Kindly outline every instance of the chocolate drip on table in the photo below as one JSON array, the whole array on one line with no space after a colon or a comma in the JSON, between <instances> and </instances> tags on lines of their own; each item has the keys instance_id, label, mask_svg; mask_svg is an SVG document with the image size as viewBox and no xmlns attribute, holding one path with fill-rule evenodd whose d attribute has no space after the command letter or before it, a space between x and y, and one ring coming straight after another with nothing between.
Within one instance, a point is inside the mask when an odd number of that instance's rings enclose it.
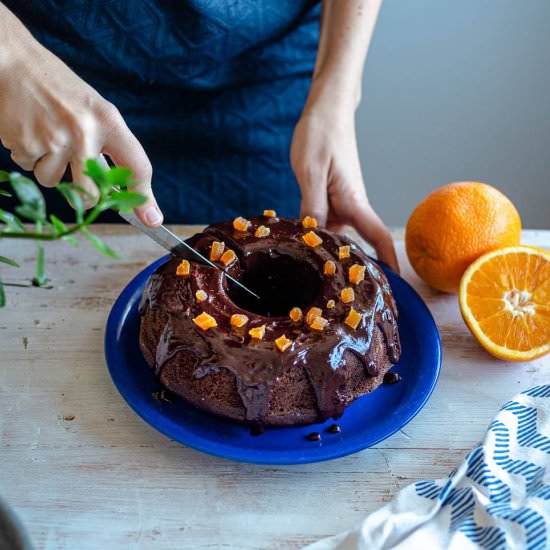
<instances>
[{"instance_id":1,"label":"chocolate drip on table","mask_svg":"<svg viewBox=\"0 0 550 550\"><path fill-rule=\"evenodd\" d=\"M191 239L191 244L207 256L213 240L222 241L236 253L238 260L227 269L230 274L240 280L247 272L265 272L263 266L276 261L286 269L295 261L298 270L292 279L298 284L307 284L299 290L302 296L310 283L316 292L308 304L302 304L305 313L310 306L319 306L330 323L323 332L313 331L304 324L294 324L285 312L270 317L236 307L237 294L227 286L227 281L220 272L209 267L191 262L191 275L187 278L177 277L175 273L179 260L175 258L160 268L147 286L141 305L141 311L149 308L162 310L166 323L152 359L155 373L160 377L164 365L180 351L195 365L194 376L201 379L222 368L229 369L236 378L238 392L250 423L260 425L269 407L271 386L278 376L290 366L303 367L314 391L321 420L342 414L346 404L338 392L344 382L340 368L349 352L361 360L368 376L376 375L376 369L364 359L372 343L374 328L378 327L385 341L388 358L393 364L399 359L400 347L396 322L397 312L388 282L382 271L351 241L318 228L313 231L323 239L322 245L313 248L305 245L301 237L307 232L299 222L278 218L268 219L260 217L252 219L253 228L263 224L270 228L271 234L264 238L255 238L252 231L245 234L234 231L230 222L213 225ZM203 332L192 323L192 318L203 311L215 317L219 327ZM357 285L350 285L347 279L347 270L354 262L366 265L365 279ZM276 287L270 290L267 281L261 280L263 295L273 294L271 302L265 305L274 311L284 305L276 302L282 298ZM343 323L351 305L364 316L355 331ZM242 331L230 326L230 316L237 311L247 315L250 321ZM340 290L345 286L353 286L355 293L354 304L342 304L339 299ZM274 340L284 334L293 340L292 346L282 353L274 348ZM251 340L247 330L265 324L267 329L263 340ZM336 274L331 277L323 277L323 264L327 259L336 262ZM351 243L351 258L343 260L338 259L338 247ZM204 290L210 297L198 304L194 298L196 290ZM329 299L336 300L336 306L330 310L325 307Z\"/></svg>"}]
</instances>

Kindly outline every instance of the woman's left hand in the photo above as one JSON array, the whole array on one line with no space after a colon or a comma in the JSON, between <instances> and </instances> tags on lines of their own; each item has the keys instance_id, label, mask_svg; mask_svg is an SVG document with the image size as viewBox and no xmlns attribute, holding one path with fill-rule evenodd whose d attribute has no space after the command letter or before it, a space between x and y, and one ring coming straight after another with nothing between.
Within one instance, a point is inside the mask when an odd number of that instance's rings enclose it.
<instances>
[{"instance_id":1,"label":"woman's left hand","mask_svg":"<svg viewBox=\"0 0 550 550\"><path fill-rule=\"evenodd\" d=\"M318 103L311 106L307 105L294 131L291 148L291 164L301 190L302 198L300 216L310 215L316 218L320 225L326 225L329 230L340 231L346 225L351 225L376 251L378 258L398 272L399 268L391 233L374 210L368 200L361 170L357 147L353 107L338 107L335 103L327 105Z\"/></svg>"}]
</instances>

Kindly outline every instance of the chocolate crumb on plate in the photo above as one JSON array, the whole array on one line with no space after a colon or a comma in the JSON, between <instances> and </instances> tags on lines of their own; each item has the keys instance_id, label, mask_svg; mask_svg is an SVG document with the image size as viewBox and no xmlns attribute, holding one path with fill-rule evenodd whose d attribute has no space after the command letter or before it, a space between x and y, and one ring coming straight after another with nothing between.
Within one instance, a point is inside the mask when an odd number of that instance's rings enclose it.
<instances>
[{"instance_id":1,"label":"chocolate crumb on plate","mask_svg":"<svg viewBox=\"0 0 550 550\"><path fill-rule=\"evenodd\" d=\"M327 432L333 434L339 433L341 432L341 428L339 424L333 424L327 428Z\"/></svg>"},{"instance_id":2,"label":"chocolate crumb on plate","mask_svg":"<svg viewBox=\"0 0 550 550\"><path fill-rule=\"evenodd\" d=\"M398 373L394 372L388 372L384 375L383 382L385 384L387 384L392 385L400 381L401 379L400 375Z\"/></svg>"},{"instance_id":3,"label":"chocolate crumb on plate","mask_svg":"<svg viewBox=\"0 0 550 550\"><path fill-rule=\"evenodd\" d=\"M312 432L306 436L306 439L310 441L320 441L321 439L321 434L318 432Z\"/></svg>"}]
</instances>

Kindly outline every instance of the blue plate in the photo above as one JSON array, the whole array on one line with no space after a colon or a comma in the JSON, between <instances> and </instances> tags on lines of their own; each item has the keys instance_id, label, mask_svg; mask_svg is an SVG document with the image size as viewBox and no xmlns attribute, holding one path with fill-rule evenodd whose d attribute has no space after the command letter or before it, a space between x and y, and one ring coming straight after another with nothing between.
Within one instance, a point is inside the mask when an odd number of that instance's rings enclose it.
<instances>
[{"instance_id":1,"label":"blue plate","mask_svg":"<svg viewBox=\"0 0 550 550\"><path fill-rule=\"evenodd\" d=\"M171 403L161 402L151 396L161 388L141 354L138 343L139 314L138 307L145 284L153 271L169 259L166 255L142 271L128 284L114 304L106 325L105 346L106 361L114 383L125 400L145 421L170 438L201 451L222 457L244 462L268 464L298 464L328 460L351 454L371 446L390 436L408 423L425 404L433 390L440 370L442 351L438 330L428 308L410 285L389 269L385 269L399 309L399 327L402 346L401 360L393 369L401 375L401 381L393 385L382 385L373 393L360 398L350 405L338 423L341 427L341 433L331 434L326 431L333 421L301 427L267 429L261 436L252 435L248 428L205 413L181 400ZM315 431L322 433L322 441L308 441L305 436Z\"/></svg>"}]
</instances>

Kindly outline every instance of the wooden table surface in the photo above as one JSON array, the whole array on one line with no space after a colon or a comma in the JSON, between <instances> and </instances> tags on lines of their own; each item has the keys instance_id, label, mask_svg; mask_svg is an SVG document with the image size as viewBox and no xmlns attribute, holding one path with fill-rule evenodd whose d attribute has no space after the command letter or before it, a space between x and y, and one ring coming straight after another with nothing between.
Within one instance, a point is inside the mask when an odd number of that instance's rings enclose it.
<instances>
[{"instance_id":1,"label":"wooden table surface","mask_svg":"<svg viewBox=\"0 0 550 550\"><path fill-rule=\"evenodd\" d=\"M259 466L235 463L196 452L164 437L137 417L115 390L103 360L103 328L112 303L129 279L161 254L155 244L124 226L98 226L96 231L123 256L119 261L102 257L85 242L79 251L64 243L53 243L47 249L47 265L52 289L9 286L7 307L0 311L0 493L17 511L38 548L56 549L187 548L261 549L266 548L294 548L346 529L389 500L401 488L418 479L445 477L483 435L498 406L521 390L549 380L550 356L527 364L509 364L490 358L475 342L460 318L456 297L433 292L414 275L404 255L400 231L396 235L403 276L421 293L436 319L446 351L440 380L426 407L404 429L373 448L335 461L297 466ZM34 244L2 241L2 254L15 257L23 266L18 270L3 268L2 275L6 282L27 284L33 272ZM523 242L550 247L550 231L525 231ZM189 235L197 228L180 226L175 229L180 235Z\"/></svg>"}]
</instances>

